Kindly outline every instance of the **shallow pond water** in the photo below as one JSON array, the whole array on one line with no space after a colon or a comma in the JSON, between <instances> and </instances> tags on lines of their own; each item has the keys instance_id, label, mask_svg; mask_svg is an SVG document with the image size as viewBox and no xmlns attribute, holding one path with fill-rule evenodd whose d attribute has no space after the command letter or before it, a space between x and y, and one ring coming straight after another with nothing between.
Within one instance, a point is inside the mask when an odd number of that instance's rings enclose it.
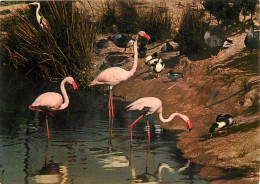
<instances>
[{"instance_id":1,"label":"shallow pond water","mask_svg":"<svg viewBox=\"0 0 260 184\"><path fill-rule=\"evenodd\" d=\"M70 94L70 105L66 110L55 114L56 118L49 118L50 134L50 139L47 140L45 125L45 116L40 113L28 112L30 121L21 123L21 127L11 134L3 127L0 132L0 183L5 184L14 184L57 183L78 184L89 183L93 184L98 183L114 184L141 183L208 183L197 175L201 167L192 163L182 157L180 150L176 148L177 132L166 130L155 124L156 116L152 116L150 119L151 144L149 145L147 140L146 123L145 117L133 127L133 145L130 147L130 136L129 125L141 114L138 112L126 112L124 108L128 103L117 101L115 103L116 108L114 121L109 123L108 119L107 104L108 96L82 93L77 93ZM7 118L1 118L1 124L8 124ZM112 129L109 129L110 125L114 125ZM36 127L33 123L40 125ZM21 118L22 121L27 118Z\"/></svg>"}]
</instances>

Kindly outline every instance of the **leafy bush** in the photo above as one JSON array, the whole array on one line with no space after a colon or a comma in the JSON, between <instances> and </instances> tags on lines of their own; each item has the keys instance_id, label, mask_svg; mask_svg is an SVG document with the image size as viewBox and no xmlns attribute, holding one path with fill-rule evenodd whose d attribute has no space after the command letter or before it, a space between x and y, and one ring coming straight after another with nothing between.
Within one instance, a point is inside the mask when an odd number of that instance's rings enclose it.
<instances>
[{"instance_id":1,"label":"leafy bush","mask_svg":"<svg viewBox=\"0 0 260 184\"><path fill-rule=\"evenodd\" d=\"M9 64L13 65L16 69L30 78L37 81L43 79L51 81L55 81L68 76L73 76L77 83L84 85L89 82L92 76L93 62L93 45L97 30L96 28L96 24L90 22L88 12L79 11L74 5L74 3L67 1L62 1L56 2L53 1L41 2L43 7L40 11L49 22L52 30L50 32L42 30L36 21L35 13L36 7L32 6L29 10L17 12L15 15L4 20L1 28L8 33L8 37L3 40L2 44L5 49L4 58L5 61L9 61Z\"/></svg>"},{"instance_id":2,"label":"leafy bush","mask_svg":"<svg viewBox=\"0 0 260 184\"><path fill-rule=\"evenodd\" d=\"M180 23L180 27L178 36L179 48L181 53L186 54L188 55L193 53L197 53L203 50L204 44L204 42L203 37L205 32L205 28L203 25L202 17L203 15L203 11L195 10L192 9L188 7L183 13L182 18Z\"/></svg>"}]
</instances>

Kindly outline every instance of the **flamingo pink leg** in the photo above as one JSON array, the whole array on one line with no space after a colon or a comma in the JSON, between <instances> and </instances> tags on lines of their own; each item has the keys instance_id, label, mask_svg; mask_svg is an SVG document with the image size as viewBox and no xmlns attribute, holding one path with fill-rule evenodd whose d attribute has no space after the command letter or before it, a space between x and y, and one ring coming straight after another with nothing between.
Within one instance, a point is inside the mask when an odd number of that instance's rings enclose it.
<instances>
[{"instance_id":1,"label":"flamingo pink leg","mask_svg":"<svg viewBox=\"0 0 260 184\"><path fill-rule=\"evenodd\" d=\"M149 145L150 143L150 133L149 124L149 120L147 118L147 126L148 140Z\"/></svg>"},{"instance_id":2,"label":"flamingo pink leg","mask_svg":"<svg viewBox=\"0 0 260 184\"><path fill-rule=\"evenodd\" d=\"M132 143L132 129L133 125L137 123L143 116L142 114L139 118L130 125L130 131L131 141L131 145Z\"/></svg>"},{"instance_id":3,"label":"flamingo pink leg","mask_svg":"<svg viewBox=\"0 0 260 184\"><path fill-rule=\"evenodd\" d=\"M110 90L109 99L108 107L109 113L109 119L111 119L111 92Z\"/></svg>"},{"instance_id":4,"label":"flamingo pink leg","mask_svg":"<svg viewBox=\"0 0 260 184\"><path fill-rule=\"evenodd\" d=\"M112 118L114 118L114 110L113 99L113 95L111 90L111 106Z\"/></svg>"},{"instance_id":5,"label":"flamingo pink leg","mask_svg":"<svg viewBox=\"0 0 260 184\"><path fill-rule=\"evenodd\" d=\"M109 119L114 118L114 110L113 101L113 97L112 90L110 90L109 98L109 102L108 106L109 110Z\"/></svg>"},{"instance_id":6,"label":"flamingo pink leg","mask_svg":"<svg viewBox=\"0 0 260 184\"><path fill-rule=\"evenodd\" d=\"M49 140L49 132L48 119L48 115L46 113L46 122L47 136Z\"/></svg>"}]
</instances>

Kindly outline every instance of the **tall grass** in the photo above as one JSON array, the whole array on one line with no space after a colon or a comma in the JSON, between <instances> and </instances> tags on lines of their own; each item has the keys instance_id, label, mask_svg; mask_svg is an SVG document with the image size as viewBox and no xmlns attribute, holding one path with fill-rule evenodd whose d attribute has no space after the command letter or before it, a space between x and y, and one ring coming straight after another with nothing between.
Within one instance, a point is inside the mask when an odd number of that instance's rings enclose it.
<instances>
[{"instance_id":1,"label":"tall grass","mask_svg":"<svg viewBox=\"0 0 260 184\"><path fill-rule=\"evenodd\" d=\"M43 80L56 81L68 76L73 76L76 81L81 85L86 85L91 79L93 72L93 47L97 31L97 27L96 24L91 22L87 10L83 11L78 9L73 2L65 1L56 2L52 1L48 1L46 2L40 2L43 7L40 11L49 22L52 30L50 32L42 30L36 21L35 11L37 7L31 6L29 11L24 11L16 12L15 15L4 20L3 24L3 29L8 33L8 37L2 42L5 52L4 56L5 62L9 61L9 64L13 65L17 70L23 73L31 79L38 80L45 79Z\"/></svg>"},{"instance_id":2,"label":"tall grass","mask_svg":"<svg viewBox=\"0 0 260 184\"><path fill-rule=\"evenodd\" d=\"M190 54L197 53L203 50L204 46L204 42L203 38L205 31L205 26L203 26L203 15L204 17L203 11L199 10L195 10L189 7L188 7L183 13L180 24L179 33L179 48L181 53L189 55Z\"/></svg>"},{"instance_id":3,"label":"tall grass","mask_svg":"<svg viewBox=\"0 0 260 184\"><path fill-rule=\"evenodd\" d=\"M102 13L100 20L101 29L103 33L117 32L124 33L130 33L134 34L141 30L145 31L152 36L152 41L163 41L171 37L172 29L172 17L169 12L166 6L160 8L153 6L148 8L146 7L138 7L136 0L112 0L104 2Z\"/></svg>"}]
</instances>

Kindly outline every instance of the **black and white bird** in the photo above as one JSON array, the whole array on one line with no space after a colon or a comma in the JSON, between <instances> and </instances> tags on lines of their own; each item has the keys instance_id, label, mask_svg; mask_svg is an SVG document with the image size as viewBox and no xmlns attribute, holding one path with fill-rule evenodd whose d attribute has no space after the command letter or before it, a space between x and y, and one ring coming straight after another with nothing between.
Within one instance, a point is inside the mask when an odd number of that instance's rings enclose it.
<instances>
[{"instance_id":1,"label":"black and white bird","mask_svg":"<svg viewBox=\"0 0 260 184\"><path fill-rule=\"evenodd\" d=\"M204 40L207 46L211 48L226 48L230 47L231 44L233 44L233 41L219 35L211 35L211 34L208 30L204 35Z\"/></svg>"},{"instance_id":2,"label":"black and white bird","mask_svg":"<svg viewBox=\"0 0 260 184\"><path fill-rule=\"evenodd\" d=\"M210 134L210 138L212 137L215 130L216 130L221 133L223 129L224 130L225 128L225 132L223 136L226 135L229 127L236 123L234 120L234 119L231 115L227 114L219 114L216 119L216 123L213 123L210 128L209 130Z\"/></svg>"},{"instance_id":3,"label":"black and white bird","mask_svg":"<svg viewBox=\"0 0 260 184\"><path fill-rule=\"evenodd\" d=\"M161 48L161 52L163 53L168 52L172 52L174 48L173 47L168 41L166 44L166 45Z\"/></svg>"},{"instance_id":4,"label":"black and white bird","mask_svg":"<svg viewBox=\"0 0 260 184\"><path fill-rule=\"evenodd\" d=\"M41 7L40 4L40 2L34 2L29 4L30 5L35 5L37 6L36 13L36 18L38 23L42 29L42 30L47 31L49 31L50 33L51 29L50 25L48 21L44 16L40 15L39 11Z\"/></svg>"},{"instance_id":5,"label":"black and white bird","mask_svg":"<svg viewBox=\"0 0 260 184\"><path fill-rule=\"evenodd\" d=\"M183 73L175 72L172 71L174 70L170 70L167 74L167 77L172 80L175 81L179 80L178 79L183 77Z\"/></svg>"},{"instance_id":6,"label":"black and white bird","mask_svg":"<svg viewBox=\"0 0 260 184\"><path fill-rule=\"evenodd\" d=\"M151 65L153 72L155 75L153 75L157 78L159 76L159 72L160 74L163 70L165 66L165 64L162 60L161 58L157 58L156 60L155 58Z\"/></svg>"},{"instance_id":7,"label":"black and white bird","mask_svg":"<svg viewBox=\"0 0 260 184\"><path fill-rule=\"evenodd\" d=\"M246 36L244 42L246 46L250 51L252 54L253 49L260 49L260 40L259 42L260 38L260 33L259 31L255 32L254 30L254 26L252 25L249 30L249 31Z\"/></svg>"},{"instance_id":8,"label":"black and white bird","mask_svg":"<svg viewBox=\"0 0 260 184\"><path fill-rule=\"evenodd\" d=\"M145 57L147 52L147 48L145 44L143 43L141 43L138 48L138 57L141 58Z\"/></svg>"},{"instance_id":9,"label":"black and white bird","mask_svg":"<svg viewBox=\"0 0 260 184\"><path fill-rule=\"evenodd\" d=\"M221 49L225 48L229 48L233 43L233 41L219 35L211 35L209 31L207 31L204 35L204 40L207 46L212 49L219 49L220 52L221 50ZM218 53L219 55L219 52Z\"/></svg>"},{"instance_id":10,"label":"black and white bird","mask_svg":"<svg viewBox=\"0 0 260 184\"><path fill-rule=\"evenodd\" d=\"M119 33L112 37L110 36L108 36L108 40L112 41L117 47L123 48L125 49L124 51L124 55L126 51L126 48L133 47L134 43L134 39L131 37L127 35Z\"/></svg>"},{"instance_id":11,"label":"black and white bird","mask_svg":"<svg viewBox=\"0 0 260 184\"><path fill-rule=\"evenodd\" d=\"M145 60L145 65L150 66L151 66L151 64L155 61L157 60L154 60L158 57L158 53L156 52L154 53L153 54L146 57Z\"/></svg>"}]
</instances>

